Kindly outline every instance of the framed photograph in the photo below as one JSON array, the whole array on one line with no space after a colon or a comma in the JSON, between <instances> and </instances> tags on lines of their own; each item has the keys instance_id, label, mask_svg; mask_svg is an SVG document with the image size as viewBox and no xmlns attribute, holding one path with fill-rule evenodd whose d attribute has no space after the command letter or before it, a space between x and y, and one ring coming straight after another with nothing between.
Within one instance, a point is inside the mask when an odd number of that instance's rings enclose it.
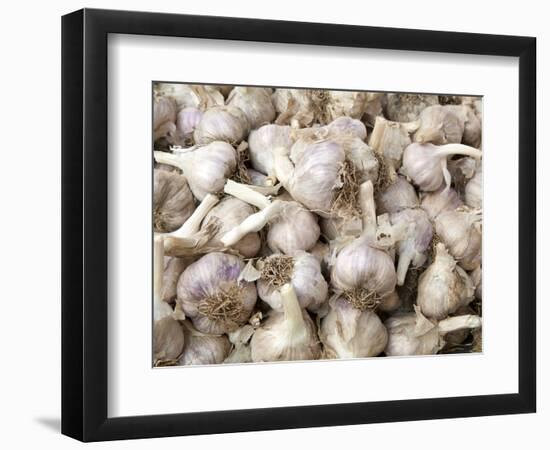
<instances>
[{"instance_id":1,"label":"framed photograph","mask_svg":"<svg viewBox=\"0 0 550 450\"><path fill-rule=\"evenodd\" d=\"M62 433L83 441L93 441L523 413L536 411L536 104L536 38L309 23L84 9L64 16L62 23Z\"/></svg>"}]
</instances>

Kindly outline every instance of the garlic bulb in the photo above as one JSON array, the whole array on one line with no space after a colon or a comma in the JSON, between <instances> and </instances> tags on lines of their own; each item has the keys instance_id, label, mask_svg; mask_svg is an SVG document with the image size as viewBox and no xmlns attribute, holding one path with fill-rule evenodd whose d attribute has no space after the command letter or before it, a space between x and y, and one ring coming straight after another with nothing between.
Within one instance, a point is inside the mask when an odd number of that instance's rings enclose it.
<instances>
[{"instance_id":1,"label":"garlic bulb","mask_svg":"<svg viewBox=\"0 0 550 450\"><path fill-rule=\"evenodd\" d=\"M188 321L183 321L182 326L185 336L185 346L183 352L178 361L178 365L182 366L189 365L198 365L219 364L223 362L228 355L231 348L230 340L224 335L220 336L204 334L196 330Z\"/></svg>"},{"instance_id":2,"label":"garlic bulb","mask_svg":"<svg viewBox=\"0 0 550 450\"><path fill-rule=\"evenodd\" d=\"M238 108L230 106L220 106L208 109L203 115L193 134L195 143L199 145L205 145L217 141L223 141L232 144L237 144L241 142L247 134L249 130L248 120L242 111Z\"/></svg>"},{"instance_id":3,"label":"garlic bulb","mask_svg":"<svg viewBox=\"0 0 550 450\"><path fill-rule=\"evenodd\" d=\"M154 240L153 255L153 271L154 275L153 286L153 362L154 366L173 364L181 354L183 350L185 340L183 331L179 323L172 316L172 309L168 303L164 302L162 298L163 282L163 270L164 260L163 241L161 237L156 236Z\"/></svg>"},{"instance_id":4,"label":"garlic bulb","mask_svg":"<svg viewBox=\"0 0 550 450\"><path fill-rule=\"evenodd\" d=\"M301 307L314 312L325 302L328 292L328 286L322 274L319 261L313 256L300 250L292 256L273 254L259 261L257 267L261 273L257 283L258 296L267 303L276 311L282 311L283 303L279 289L283 285L288 284L292 285Z\"/></svg>"},{"instance_id":5,"label":"garlic bulb","mask_svg":"<svg viewBox=\"0 0 550 450\"><path fill-rule=\"evenodd\" d=\"M397 176L394 182L390 184L384 189L378 192L376 198L377 211L379 214L386 213L394 213L406 208L415 208L419 206L419 199L413 186L402 176Z\"/></svg>"},{"instance_id":6,"label":"garlic bulb","mask_svg":"<svg viewBox=\"0 0 550 450\"><path fill-rule=\"evenodd\" d=\"M436 249L436 254L434 262L423 272L419 279L418 286L417 303L422 313L427 317L435 319L442 319L453 313L460 307L468 304L473 299L474 293L474 287L471 280L465 271L457 265L454 259L449 254L442 243L438 243Z\"/></svg>"},{"instance_id":7,"label":"garlic bulb","mask_svg":"<svg viewBox=\"0 0 550 450\"><path fill-rule=\"evenodd\" d=\"M195 209L194 199L185 177L176 173L162 170L154 170L153 201L153 218L154 230L161 233L173 231L178 228L188 219Z\"/></svg>"},{"instance_id":8,"label":"garlic bulb","mask_svg":"<svg viewBox=\"0 0 550 450\"><path fill-rule=\"evenodd\" d=\"M328 96L326 91L310 89L276 89L272 95L273 104L278 115L275 123L279 125L290 125L294 128L300 128L309 126L314 122L320 120L323 116L323 108Z\"/></svg>"},{"instance_id":9,"label":"garlic bulb","mask_svg":"<svg viewBox=\"0 0 550 450\"><path fill-rule=\"evenodd\" d=\"M422 111L429 106L436 105L438 104L439 100L437 95L402 94L392 93L388 93L386 96L386 115L390 120L398 122L408 122L416 120Z\"/></svg>"},{"instance_id":10,"label":"garlic bulb","mask_svg":"<svg viewBox=\"0 0 550 450\"><path fill-rule=\"evenodd\" d=\"M376 313L369 310L362 311L353 307L344 297L339 297L330 301L330 308L328 314L322 319L319 334L321 341L324 345L325 357L330 358L362 358L376 356L382 352L386 346L388 338L387 330Z\"/></svg>"},{"instance_id":11,"label":"garlic bulb","mask_svg":"<svg viewBox=\"0 0 550 450\"><path fill-rule=\"evenodd\" d=\"M176 127L175 123L176 119L176 104L172 99L162 96L156 96L153 103L153 135L155 141L163 137L169 136L176 131Z\"/></svg>"},{"instance_id":12,"label":"garlic bulb","mask_svg":"<svg viewBox=\"0 0 550 450\"><path fill-rule=\"evenodd\" d=\"M396 247L399 258L397 269L397 285L403 285L410 263L415 267L419 267L423 265L427 258L427 252L430 247L433 235L433 231L431 223L426 212L421 209L405 209L390 215L391 225L408 225L407 230L398 242Z\"/></svg>"},{"instance_id":13,"label":"garlic bulb","mask_svg":"<svg viewBox=\"0 0 550 450\"><path fill-rule=\"evenodd\" d=\"M472 147L460 144L450 144L439 146L431 144L425 144L413 143L404 150L403 156L402 173L412 180L412 182L424 191L434 191L441 187L444 181L446 186L450 186L451 181L451 177L447 167L447 157L451 155L458 154L467 155L477 159L481 158L481 151Z\"/></svg>"},{"instance_id":14,"label":"garlic bulb","mask_svg":"<svg viewBox=\"0 0 550 450\"><path fill-rule=\"evenodd\" d=\"M252 362L273 361L289 361L319 359L321 352L321 348L318 341L315 324L306 311L301 309L293 287L288 284L281 287L280 291L283 312L272 312L264 323L255 332L250 342Z\"/></svg>"},{"instance_id":15,"label":"garlic bulb","mask_svg":"<svg viewBox=\"0 0 550 450\"><path fill-rule=\"evenodd\" d=\"M414 312L410 313L398 313L387 319L384 323L387 329L389 335L387 345L384 351L387 356L398 356L427 355L436 354L445 344L444 335L450 332L462 329L473 329L481 327L481 318L474 315L465 315L448 318L439 322L428 320L417 307Z\"/></svg>"},{"instance_id":16,"label":"garlic bulb","mask_svg":"<svg viewBox=\"0 0 550 450\"><path fill-rule=\"evenodd\" d=\"M471 109L463 105L434 105L423 110L419 116L420 126L414 137L415 142L424 143L432 143L438 145L450 143L464 143L475 147L479 147L481 140L481 127L479 121Z\"/></svg>"},{"instance_id":17,"label":"garlic bulb","mask_svg":"<svg viewBox=\"0 0 550 450\"><path fill-rule=\"evenodd\" d=\"M459 208L459 209L442 213L438 215L435 221L435 228L436 232L451 254L457 261L460 266L466 270L472 270L481 264L482 224L482 216L480 210L472 210L465 208Z\"/></svg>"},{"instance_id":18,"label":"garlic bulb","mask_svg":"<svg viewBox=\"0 0 550 450\"><path fill-rule=\"evenodd\" d=\"M469 180L465 187L464 198L467 205L473 208L481 208L482 204L482 167L480 166L476 171L474 176Z\"/></svg>"},{"instance_id":19,"label":"garlic bulb","mask_svg":"<svg viewBox=\"0 0 550 450\"><path fill-rule=\"evenodd\" d=\"M220 225L216 233L213 237L210 245L222 245L219 239L230 230L241 223L245 219L255 212L252 206L236 198L231 197L227 197L222 200L212 209L208 213L203 221L203 228L212 222L216 222ZM261 246L261 242L258 233L252 233L248 234L232 246L242 255L248 258L253 257L257 254Z\"/></svg>"},{"instance_id":20,"label":"garlic bulb","mask_svg":"<svg viewBox=\"0 0 550 450\"><path fill-rule=\"evenodd\" d=\"M247 321L251 314L257 299L256 289L253 283L238 280L245 263L238 257L218 252L214 252L205 255L188 267L179 278L177 289L177 301L183 311L192 321L196 329L204 333L217 334L229 332L236 329Z\"/></svg>"},{"instance_id":21,"label":"garlic bulb","mask_svg":"<svg viewBox=\"0 0 550 450\"><path fill-rule=\"evenodd\" d=\"M402 305L402 301L398 294L397 290L395 290L381 298L377 310L385 312L392 312L398 309Z\"/></svg>"},{"instance_id":22,"label":"garlic bulb","mask_svg":"<svg viewBox=\"0 0 550 450\"><path fill-rule=\"evenodd\" d=\"M273 124L269 124L252 131L248 138L250 161L252 167L260 172L271 177L274 182L275 178L273 163L273 157L275 148L281 147L289 150L293 142L290 135L290 127L277 125Z\"/></svg>"},{"instance_id":23,"label":"garlic bulb","mask_svg":"<svg viewBox=\"0 0 550 450\"><path fill-rule=\"evenodd\" d=\"M463 157L456 159L451 159L448 163L448 167L453 183L455 189L459 194L463 194L466 185L470 179L474 176L477 166L481 162L469 157Z\"/></svg>"},{"instance_id":24,"label":"garlic bulb","mask_svg":"<svg viewBox=\"0 0 550 450\"><path fill-rule=\"evenodd\" d=\"M254 333L255 329L251 324L247 324L237 330L228 334L229 340L233 345L233 349L224 361L224 364L236 364L252 362L251 351L249 343L251 338Z\"/></svg>"},{"instance_id":25,"label":"garlic bulb","mask_svg":"<svg viewBox=\"0 0 550 450\"><path fill-rule=\"evenodd\" d=\"M202 147L194 147L187 149L183 149L175 153L159 152L155 152L155 160L160 163L173 165L181 169L194 195L197 199L201 200L209 193L217 193L222 191L227 178L233 174L237 166L237 155L234 148L226 142L216 141Z\"/></svg>"},{"instance_id":26,"label":"garlic bulb","mask_svg":"<svg viewBox=\"0 0 550 450\"><path fill-rule=\"evenodd\" d=\"M183 258L175 257L169 257L165 256L164 261L163 283L162 296L162 300L169 303L174 303L177 293L177 283L180 276L187 266L194 262L194 257L187 257Z\"/></svg>"},{"instance_id":27,"label":"garlic bulb","mask_svg":"<svg viewBox=\"0 0 550 450\"><path fill-rule=\"evenodd\" d=\"M421 206L432 220L436 219L438 215L444 212L452 211L459 207L463 204L459 196L453 188L445 186L441 186L437 191L425 193L422 197L421 202Z\"/></svg>"},{"instance_id":28,"label":"garlic bulb","mask_svg":"<svg viewBox=\"0 0 550 450\"><path fill-rule=\"evenodd\" d=\"M271 89L263 88L235 87L228 96L226 105L238 108L243 112L247 119L250 128L253 129L257 128L264 124L272 122L275 118L276 114L271 98Z\"/></svg>"},{"instance_id":29,"label":"garlic bulb","mask_svg":"<svg viewBox=\"0 0 550 450\"><path fill-rule=\"evenodd\" d=\"M222 94L214 86L204 85L173 84L163 83L157 83L155 87L158 92L173 99L176 103L178 110L188 107L194 107L203 111L211 107L224 105L224 99Z\"/></svg>"},{"instance_id":30,"label":"garlic bulb","mask_svg":"<svg viewBox=\"0 0 550 450\"><path fill-rule=\"evenodd\" d=\"M387 120L381 116L376 118L372 134L369 141L369 145L384 159L384 173L380 174L390 183L393 183L397 178L396 170L401 166L401 162L404 149L411 143L410 134L415 131L419 126L415 123L400 123Z\"/></svg>"},{"instance_id":31,"label":"garlic bulb","mask_svg":"<svg viewBox=\"0 0 550 450\"><path fill-rule=\"evenodd\" d=\"M193 134L195 129L202 119L203 112L194 107L187 107L180 110L177 115L176 122L176 129L174 137L171 141L172 145L186 146L193 143Z\"/></svg>"},{"instance_id":32,"label":"garlic bulb","mask_svg":"<svg viewBox=\"0 0 550 450\"><path fill-rule=\"evenodd\" d=\"M323 118L326 124L342 116L350 117L354 119L360 119L363 115L367 106L367 92L340 91L328 91L327 99L324 105Z\"/></svg>"},{"instance_id":33,"label":"garlic bulb","mask_svg":"<svg viewBox=\"0 0 550 450\"><path fill-rule=\"evenodd\" d=\"M323 128L327 129L328 135L334 135L338 134L342 135L351 135L356 137L363 141L365 141L367 137L367 130L364 124L360 120L345 116L343 116L335 119Z\"/></svg>"},{"instance_id":34,"label":"garlic bulb","mask_svg":"<svg viewBox=\"0 0 550 450\"><path fill-rule=\"evenodd\" d=\"M331 271L331 282L335 289L346 294L349 300L360 309L364 309L376 306L381 298L393 291L397 282L397 278L393 260L388 253L378 247L376 235L376 215L372 183L369 181L361 185L360 196L362 209L364 216L364 227L363 234L339 251Z\"/></svg>"}]
</instances>

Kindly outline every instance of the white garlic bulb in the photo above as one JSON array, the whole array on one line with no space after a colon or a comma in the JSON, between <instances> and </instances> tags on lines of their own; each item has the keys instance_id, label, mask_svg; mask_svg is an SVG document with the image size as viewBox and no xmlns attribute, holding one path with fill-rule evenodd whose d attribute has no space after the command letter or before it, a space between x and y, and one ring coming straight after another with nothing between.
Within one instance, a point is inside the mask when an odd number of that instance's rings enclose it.
<instances>
[{"instance_id":1,"label":"white garlic bulb","mask_svg":"<svg viewBox=\"0 0 550 450\"><path fill-rule=\"evenodd\" d=\"M438 145L450 143L464 143L475 147L479 147L481 140L481 127L479 121L471 109L463 105L434 105L423 110L419 117L420 126L414 137L415 142L426 143L432 143Z\"/></svg>"},{"instance_id":2,"label":"white garlic bulb","mask_svg":"<svg viewBox=\"0 0 550 450\"><path fill-rule=\"evenodd\" d=\"M273 311L262 325L255 332L250 342L252 362L272 361L290 361L319 359L321 352L321 348L319 344L315 324L306 311L301 309L293 287L288 284L280 288L283 312Z\"/></svg>"},{"instance_id":3,"label":"white garlic bulb","mask_svg":"<svg viewBox=\"0 0 550 450\"><path fill-rule=\"evenodd\" d=\"M423 265L427 258L427 253L432 242L433 232L432 226L428 216L424 210L418 209L405 209L390 215L390 220L393 225L407 225L407 231L402 235L397 243L396 249L399 256L397 268L397 285L403 285L410 263L413 267L417 268Z\"/></svg>"},{"instance_id":4,"label":"white garlic bulb","mask_svg":"<svg viewBox=\"0 0 550 450\"><path fill-rule=\"evenodd\" d=\"M361 207L364 215L363 234L340 250L336 257L331 273L331 281L334 288L342 292L349 292L349 299L360 309L370 305L375 306L381 298L391 293L395 288L397 280L393 259L387 252L378 247L376 233L376 215L372 183L369 181L361 185L360 194Z\"/></svg>"},{"instance_id":5,"label":"white garlic bulb","mask_svg":"<svg viewBox=\"0 0 550 450\"><path fill-rule=\"evenodd\" d=\"M418 281L418 286L417 303L420 308L422 313L427 317L435 319L442 319L455 312L457 309L470 303L474 296L474 287L471 280L465 271L457 265L455 260L447 251L443 243L438 243L436 247L436 254L434 262L423 272Z\"/></svg>"},{"instance_id":6,"label":"white garlic bulb","mask_svg":"<svg viewBox=\"0 0 550 450\"><path fill-rule=\"evenodd\" d=\"M463 329L473 329L481 327L481 318L474 315L465 315L448 318L439 322L429 320L415 306L415 312L409 313L397 313L386 320L383 324L386 326L389 336L387 345L384 351L387 356L401 356L424 355L436 354L445 344L444 336L448 333Z\"/></svg>"},{"instance_id":7,"label":"white garlic bulb","mask_svg":"<svg viewBox=\"0 0 550 450\"><path fill-rule=\"evenodd\" d=\"M155 89L160 93L171 98L176 102L178 110L188 107L194 107L203 111L212 107L224 105L224 97L214 86L204 85L192 85L179 83L175 84L163 83L157 83Z\"/></svg>"},{"instance_id":8,"label":"white garlic bulb","mask_svg":"<svg viewBox=\"0 0 550 450\"><path fill-rule=\"evenodd\" d=\"M411 142L410 134L415 131L419 126L415 123L402 123L390 121L380 116L376 118L372 134L369 141L369 145L384 159L385 167L382 176L387 179L389 183L393 183L396 179L397 174L396 171L401 165L402 156L404 150Z\"/></svg>"},{"instance_id":9,"label":"white garlic bulb","mask_svg":"<svg viewBox=\"0 0 550 450\"><path fill-rule=\"evenodd\" d=\"M441 186L439 189L433 192L429 192L424 194L421 199L421 206L432 220L436 219L439 214L449 211L453 211L463 204L459 196L453 188L445 186Z\"/></svg>"},{"instance_id":10,"label":"white garlic bulb","mask_svg":"<svg viewBox=\"0 0 550 450\"><path fill-rule=\"evenodd\" d=\"M402 176L397 176L394 182L390 184L381 191L377 192L376 199L377 211L379 214L388 213L394 213L406 208L415 208L419 206L419 199L413 186Z\"/></svg>"},{"instance_id":11,"label":"white garlic bulb","mask_svg":"<svg viewBox=\"0 0 550 450\"><path fill-rule=\"evenodd\" d=\"M481 264L482 236L482 216L480 210L473 210L466 208L460 208L453 211L444 212L438 215L435 221L435 228L436 232L451 254L457 261L460 266L466 270L472 270Z\"/></svg>"},{"instance_id":12,"label":"white garlic bulb","mask_svg":"<svg viewBox=\"0 0 550 450\"><path fill-rule=\"evenodd\" d=\"M182 225L191 215L195 209L194 198L185 178L185 177L176 173L162 170L154 170L153 199L153 217L154 231L162 233L174 231Z\"/></svg>"},{"instance_id":13,"label":"white garlic bulb","mask_svg":"<svg viewBox=\"0 0 550 450\"><path fill-rule=\"evenodd\" d=\"M220 336L204 334L196 330L188 321L183 321L182 326L185 337L185 347L178 361L178 365L182 366L189 365L202 365L219 364L223 362L228 355L231 348L230 340L224 335Z\"/></svg>"},{"instance_id":14,"label":"white garlic bulb","mask_svg":"<svg viewBox=\"0 0 550 450\"><path fill-rule=\"evenodd\" d=\"M187 107L180 110L177 115L176 122L176 130L174 136L170 141L171 145L186 146L193 143L193 134L195 129L201 120L204 113L195 107Z\"/></svg>"},{"instance_id":15,"label":"white garlic bulb","mask_svg":"<svg viewBox=\"0 0 550 450\"><path fill-rule=\"evenodd\" d=\"M235 87L228 96L226 104L240 109L246 117L250 128L253 129L257 128L264 124L272 122L275 118L276 114L271 98L271 89L263 88Z\"/></svg>"},{"instance_id":16,"label":"white garlic bulb","mask_svg":"<svg viewBox=\"0 0 550 450\"><path fill-rule=\"evenodd\" d=\"M176 130L176 104L172 99L164 96L155 96L153 103L153 135L155 141L161 138L173 134Z\"/></svg>"},{"instance_id":17,"label":"white garlic bulb","mask_svg":"<svg viewBox=\"0 0 550 450\"><path fill-rule=\"evenodd\" d=\"M467 155L477 159L481 158L481 151L472 147L460 144L450 144L439 146L431 144L425 144L413 143L405 149L403 154L402 173L412 180L412 182L424 191L434 191L441 187L444 182L446 186L450 186L451 180L451 176L447 168L447 158L451 155L458 154Z\"/></svg>"},{"instance_id":18,"label":"white garlic bulb","mask_svg":"<svg viewBox=\"0 0 550 450\"><path fill-rule=\"evenodd\" d=\"M343 297L339 297L330 301L330 308L328 314L322 319L319 334L321 341L324 345L325 357L330 358L362 358L376 356L382 353L387 344L388 336L387 330L376 313L369 310L362 311L354 307Z\"/></svg>"},{"instance_id":19,"label":"white garlic bulb","mask_svg":"<svg viewBox=\"0 0 550 450\"><path fill-rule=\"evenodd\" d=\"M324 106L328 98L327 91L310 89L275 89L272 98L273 104L278 115L275 123L279 125L290 125L294 128L300 128L309 126L314 122L322 119Z\"/></svg>"},{"instance_id":20,"label":"white garlic bulb","mask_svg":"<svg viewBox=\"0 0 550 450\"><path fill-rule=\"evenodd\" d=\"M469 180L465 187L464 198L467 205L473 208L481 208L482 204L482 167L480 166L476 171L474 176Z\"/></svg>"},{"instance_id":21,"label":"white garlic bulb","mask_svg":"<svg viewBox=\"0 0 550 450\"><path fill-rule=\"evenodd\" d=\"M408 122L416 120L422 111L427 107L438 104L439 100L437 95L405 94L391 93L386 94L386 115L390 120L398 122Z\"/></svg>"},{"instance_id":22,"label":"white garlic bulb","mask_svg":"<svg viewBox=\"0 0 550 450\"><path fill-rule=\"evenodd\" d=\"M354 119L360 119L363 115L367 106L367 92L342 91L327 91L327 99L324 105L323 118L326 124L342 116L350 117Z\"/></svg>"},{"instance_id":23,"label":"white garlic bulb","mask_svg":"<svg viewBox=\"0 0 550 450\"><path fill-rule=\"evenodd\" d=\"M260 270L261 275L257 282L258 296L275 310L280 311L284 308L279 288L286 284L291 284L295 292L301 307L316 312L327 299L328 286L322 274L319 261L313 256L300 250L292 256L273 254L259 261L256 267Z\"/></svg>"},{"instance_id":24,"label":"white garlic bulb","mask_svg":"<svg viewBox=\"0 0 550 450\"><path fill-rule=\"evenodd\" d=\"M232 144L237 144L241 142L247 134L249 130L248 120L242 111L238 108L230 106L220 106L207 109L196 127L193 134L195 143L199 145L205 145L217 141L223 141Z\"/></svg>"},{"instance_id":25,"label":"white garlic bulb","mask_svg":"<svg viewBox=\"0 0 550 450\"><path fill-rule=\"evenodd\" d=\"M178 282L177 291L177 301L186 316L191 319L196 329L204 333L217 334L229 332L236 329L247 321L251 314L257 299L255 284L238 279L245 265L239 257L218 252L214 252L205 255L185 269Z\"/></svg>"},{"instance_id":26,"label":"white garlic bulb","mask_svg":"<svg viewBox=\"0 0 550 450\"><path fill-rule=\"evenodd\" d=\"M290 127L270 124L251 131L248 138L250 161L252 167L262 173L269 176L274 180L275 178L273 164L274 152L275 148L281 147L289 150L293 142L290 135Z\"/></svg>"},{"instance_id":27,"label":"white garlic bulb","mask_svg":"<svg viewBox=\"0 0 550 450\"><path fill-rule=\"evenodd\" d=\"M323 128L327 129L328 135L342 134L354 136L364 141L366 140L367 136L367 130L364 124L360 120L345 116L343 116L335 119Z\"/></svg>"},{"instance_id":28,"label":"white garlic bulb","mask_svg":"<svg viewBox=\"0 0 550 450\"><path fill-rule=\"evenodd\" d=\"M203 221L202 228L213 222L219 223L219 227L209 244L222 246L220 240L223 235L246 219L255 212L253 207L247 203L232 197L226 197L210 210ZM236 250L245 258L253 257L260 251L261 243L258 233L253 232L248 234L232 246Z\"/></svg>"},{"instance_id":29,"label":"white garlic bulb","mask_svg":"<svg viewBox=\"0 0 550 450\"><path fill-rule=\"evenodd\" d=\"M237 155L235 149L227 142L216 141L202 147L194 147L187 149L183 149L174 153L160 152L154 152L155 160L160 163L172 165L180 168L185 176L193 194L197 199L201 200L209 193L218 193L222 191L227 178L233 174L237 166Z\"/></svg>"}]
</instances>

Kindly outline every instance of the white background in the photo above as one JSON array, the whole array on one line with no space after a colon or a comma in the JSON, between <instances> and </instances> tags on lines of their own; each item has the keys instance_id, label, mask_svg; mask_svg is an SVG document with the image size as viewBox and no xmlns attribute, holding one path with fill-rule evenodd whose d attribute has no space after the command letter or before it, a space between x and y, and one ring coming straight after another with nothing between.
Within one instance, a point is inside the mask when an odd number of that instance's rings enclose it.
<instances>
[{"instance_id":1,"label":"white background","mask_svg":"<svg viewBox=\"0 0 550 450\"><path fill-rule=\"evenodd\" d=\"M509 393L517 392L517 298L508 294L517 291L517 250L518 246L517 211L517 109L507 110L518 99L518 67L516 58L491 57L354 49L334 49L317 47L140 36L112 36L109 45L109 185L110 189L109 226L109 416L120 416L320 404ZM483 94L484 128L483 140L484 154L484 300L483 355L455 355L442 357L392 358L342 361L241 365L150 370L151 281L150 222L151 189L148 183L151 167L150 128L151 99L148 95L152 80L189 80L268 85L299 86L428 92ZM510 245L509 264L502 264L502 241ZM248 62L221 74L218 67L230 67L233 61ZM509 188L509 205L504 205L501 186ZM198 386L211 386L211 395L205 397ZM224 384L233 387L222 395L217 394ZM403 383L403 373L414 374ZM345 74L334 67L346 67ZM261 393L243 396L242 392ZM475 377L475 383L463 381ZM457 78L457 66L462 72Z\"/></svg>"},{"instance_id":2,"label":"white background","mask_svg":"<svg viewBox=\"0 0 550 450\"><path fill-rule=\"evenodd\" d=\"M9 164L5 158L0 179L4 214L2 224L2 299L4 307L0 332L2 346L1 397L2 431L0 442L7 448L73 448L81 445L59 435L60 359L60 15L84 6L150 10L233 16L240 16L478 32L533 35L538 37L539 196L538 200L539 228L550 225L542 199L547 197L550 183L542 178L542 167L550 167L550 157L543 155L543 95L546 107L549 103L547 87L550 67L550 31L546 30L548 13L535 1L494 5L473 1L462 1L459 8L443 8L440 2L416 2L402 1L367 3L341 1L322 5L318 2L279 1L271 4L212 1L207 2L125 1L98 2L91 0L85 4L77 2L59 2L55 5L21 1L4 4L0 22L2 53L2 150L6 154L19 156L16 164ZM272 448L313 444L318 448L333 448L345 441L352 445L427 448L463 449L469 447L493 446L539 448L547 447L549 439L547 428L550 417L550 396L547 386L539 383L539 414L530 415L359 426L166 439L158 442L143 441L97 444L100 448L149 448L153 445L163 445L167 448L186 446L241 448L245 445ZM550 337L548 327L541 329L542 317L550 315L550 306L539 301L539 380L549 379L550 371L547 347ZM539 235L539 253L548 248L548 238ZM549 269L539 255L539 276ZM548 288L539 285L539 300L548 293Z\"/></svg>"}]
</instances>

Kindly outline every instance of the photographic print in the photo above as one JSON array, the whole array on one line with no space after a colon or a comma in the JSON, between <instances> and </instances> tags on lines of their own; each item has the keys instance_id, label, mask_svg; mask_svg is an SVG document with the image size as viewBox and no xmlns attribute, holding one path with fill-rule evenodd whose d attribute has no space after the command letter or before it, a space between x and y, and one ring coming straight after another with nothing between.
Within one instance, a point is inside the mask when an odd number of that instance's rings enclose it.
<instances>
[{"instance_id":1,"label":"photographic print","mask_svg":"<svg viewBox=\"0 0 550 450\"><path fill-rule=\"evenodd\" d=\"M153 155L153 323L152 362L155 367L325 360L482 352L482 97L459 95L189 84L176 82L152 83L152 117Z\"/></svg>"}]
</instances>

